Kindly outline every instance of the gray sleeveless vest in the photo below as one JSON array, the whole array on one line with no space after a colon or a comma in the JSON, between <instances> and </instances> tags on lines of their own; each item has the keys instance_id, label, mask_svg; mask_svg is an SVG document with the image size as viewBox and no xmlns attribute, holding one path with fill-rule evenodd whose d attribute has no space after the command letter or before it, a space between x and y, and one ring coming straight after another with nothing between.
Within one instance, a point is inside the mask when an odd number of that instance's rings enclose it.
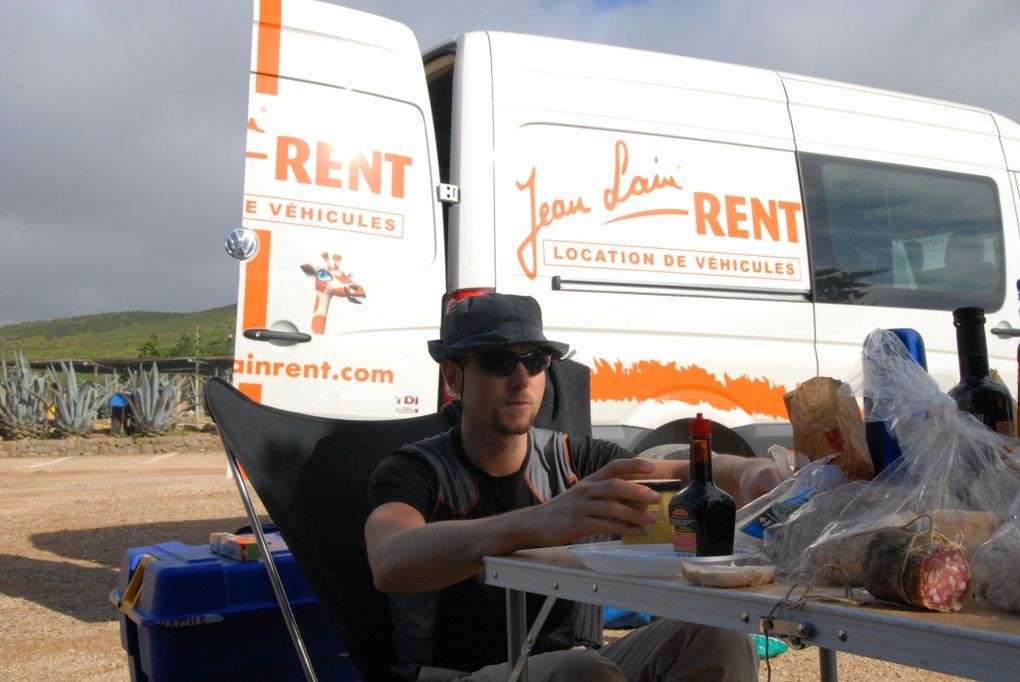
<instances>
[{"instance_id":1,"label":"gray sleeveless vest","mask_svg":"<svg viewBox=\"0 0 1020 682\"><path fill-rule=\"evenodd\" d=\"M457 454L450 431L402 448L398 452L418 457L428 463L436 474L439 485L439 497L430 517L425 520L466 517L479 501L479 481ZM414 679L419 665L427 665L432 659L432 632L439 600L439 591L411 594L391 594L390 599L398 661L398 674L405 678ZM579 480L572 468L565 433L532 427L529 431L529 450L524 472L524 481L535 498L542 503L559 494ZM480 574L476 579L484 580Z\"/></svg>"}]
</instances>

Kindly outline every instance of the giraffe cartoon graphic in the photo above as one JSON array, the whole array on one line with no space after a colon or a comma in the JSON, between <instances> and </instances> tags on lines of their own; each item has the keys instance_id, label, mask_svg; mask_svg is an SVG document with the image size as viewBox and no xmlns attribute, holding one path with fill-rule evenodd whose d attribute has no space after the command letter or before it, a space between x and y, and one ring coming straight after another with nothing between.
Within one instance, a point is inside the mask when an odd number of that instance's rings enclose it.
<instances>
[{"instance_id":1,"label":"giraffe cartoon graphic","mask_svg":"<svg viewBox=\"0 0 1020 682\"><path fill-rule=\"evenodd\" d=\"M330 302L334 296L342 296L352 303L360 305L366 296L365 290L358 284L354 282L351 275L340 270L341 254L332 254L332 262L328 252L321 252L323 264L319 267L309 264L300 265L302 271L308 276L314 278L315 294L315 300L311 325L311 329L314 334L320 334L324 333Z\"/></svg>"}]
</instances>

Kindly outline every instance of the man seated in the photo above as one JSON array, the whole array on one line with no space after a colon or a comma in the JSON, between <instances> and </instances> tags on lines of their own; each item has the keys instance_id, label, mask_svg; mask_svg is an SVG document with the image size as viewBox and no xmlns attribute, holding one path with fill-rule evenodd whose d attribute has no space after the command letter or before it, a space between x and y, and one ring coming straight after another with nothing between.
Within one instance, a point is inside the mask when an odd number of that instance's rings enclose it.
<instances>
[{"instance_id":1,"label":"man seated","mask_svg":"<svg viewBox=\"0 0 1020 682\"><path fill-rule=\"evenodd\" d=\"M531 297L491 294L458 301L443 321L440 340L429 341L429 354L439 363L446 386L462 400L462 423L449 431L405 447L383 461L373 474L369 490L371 512L364 531L376 588L390 595L401 678L412 680L498 680L507 678L505 591L484 584L483 556L508 554L526 548L563 545L592 534L635 535L655 519L646 510L660 495L627 478L689 479L688 461L642 459L610 442L532 427L545 389L545 370L568 351L568 345L545 338L539 304ZM530 680L757 680L757 658L749 635L663 619L635 631L596 652L574 648L572 602L558 601L536 641L529 662ZM742 505L781 482L777 467L769 460L717 455L712 463L716 482ZM536 614L541 597L533 597L528 613Z\"/></svg>"}]
</instances>

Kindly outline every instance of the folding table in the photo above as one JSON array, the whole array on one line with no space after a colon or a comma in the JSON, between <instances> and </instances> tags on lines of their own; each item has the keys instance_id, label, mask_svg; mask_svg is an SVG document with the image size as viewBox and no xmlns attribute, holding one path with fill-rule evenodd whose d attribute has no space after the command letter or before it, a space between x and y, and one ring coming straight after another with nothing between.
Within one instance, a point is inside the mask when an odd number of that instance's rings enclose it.
<instances>
[{"instance_id":1,"label":"folding table","mask_svg":"<svg viewBox=\"0 0 1020 682\"><path fill-rule=\"evenodd\" d=\"M680 578L649 578L592 571L567 546L522 551L506 556L485 557L486 583L507 589L508 611L508 645L511 668L524 681L528 677L520 653L529 636L524 611L524 592L633 610L659 616L757 634L767 625L770 633L798 645L819 646L822 681L836 680L836 651L843 651L944 673L984 680L1015 680L1020 678L1020 616L1004 613L984 604L968 604L958 613L924 612L881 605L861 606L823 601L816 598L843 596L842 588L813 589L813 598L799 600L805 590L778 583L752 588L726 589L692 586ZM541 611L546 612L553 600L547 599Z\"/></svg>"}]
</instances>

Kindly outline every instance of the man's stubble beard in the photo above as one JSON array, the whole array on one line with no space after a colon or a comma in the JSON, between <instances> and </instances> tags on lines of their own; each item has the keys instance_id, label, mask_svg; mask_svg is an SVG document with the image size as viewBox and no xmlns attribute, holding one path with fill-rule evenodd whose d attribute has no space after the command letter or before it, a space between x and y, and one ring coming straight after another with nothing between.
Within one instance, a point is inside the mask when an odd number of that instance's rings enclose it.
<instances>
[{"instance_id":1,"label":"man's stubble beard","mask_svg":"<svg viewBox=\"0 0 1020 682\"><path fill-rule=\"evenodd\" d=\"M519 435L526 434L532 425L537 414L537 411L533 409L528 416L517 419L504 418L500 412L500 408L497 408L493 414L492 424L494 429L502 435Z\"/></svg>"}]
</instances>

